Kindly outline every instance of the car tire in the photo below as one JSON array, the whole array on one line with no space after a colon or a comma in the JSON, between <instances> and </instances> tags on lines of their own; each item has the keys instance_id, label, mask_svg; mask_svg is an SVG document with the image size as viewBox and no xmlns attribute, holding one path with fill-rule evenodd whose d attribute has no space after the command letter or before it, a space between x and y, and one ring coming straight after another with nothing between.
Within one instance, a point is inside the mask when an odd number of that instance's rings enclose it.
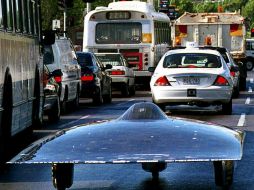
<instances>
[{"instance_id":1,"label":"car tire","mask_svg":"<svg viewBox=\"0 0 254 190\"><path fill-rule=\"evenodd\" d=\"M132 87L131 85L130 91L130 95L133 96L136 94L136 89L134 84Z\"/></svg>"},{"instance_id":2,"label":"car tire","mask_svg":"<svg viewBox=\"0 0 254 190\"><path fill-rule=\"evenodd\" d=\"M64 189L69 188L72 186L73 182L74 164L68 163L59 163L55 164L52 164L52 179L54 187L58 190L66 190Z\"/></svg>"},{"instance_id":3,"label":"car tire","mask_svg":"<svg viewBox=\"0 0 254 190\"><path fill-rule=\"evenodd\" d=\"M67 103L68 97L68 89L66 89L65 92L63 100L61 103L61 113L66 114L68 111L68 101Z\"/></svg>"},{"instance_id":4,"label":"car tire","mask_svg":"<svg viewBox=\"0 0 254 190\"><path fill-rule=\"evenodd\" d=\"M152 98L152 102L155 104L164 112L166 111L166 105L162 103L156 103L154 100L154 98Z\"/></svg>"},{"instance_id":5,"label":"car tire","mask_svg":"<svg viewBox=\"0 0 254 190\"><path fill-rule=\"evenodd\" d=\"M130 89L129 84L125 84L123 85L122 86L122 96L129 96L130 94Z\"/></svg>"},{"instance_id":6,"label":"car tire","mask_svg":"<svg viewBox=\"0 0 254 190\"><path fill-rule=\"evenodd\" d=\"M96 94L94 94L93 100L93 104L97 105L101 105L103 103L103 99L101 89L99 86L97 90L96 89Z\"/></svg>"},{"instance_id":7,"label":"car tire","mask_svg":"<svg viewBox=\"0 0 254 190\"><path fill-rule=\"evenodd\" d=\"M60 111L61 113L60 108L60 101L58 96L58 100L57 100L52 108L48 113L48 120L53 123L56 122L58 122L60 119Z\"/></svg>"},{"instance_id":8,"label":"car tire","mask_svg":"<svg viewBox=\"0 0 254 190\"><path fill-rule=\"evenodd\" d=\"M223 103L222 106L222 114L231 115L232 113L232 99L227 103Z\"/></svg>"},{"instance_id":9,"label":"car tire","mask_svg":"<svg viewBox=\"0 0 254 190\"><path fill-rule=\"evenodd\" d=\"M214 161L213 163L214 167L215 181L216 185L221 187L228 188L232 185L233 181L234 167L234 161L232 160L227 160L225 161Z\"/></svg>"},{"instance_id":10,"label":"car tire","mask_svg":"<svg viewBox=\"0 0 254 190\"><path fill-rule=\"evenodd\" d=\"M247 71L251 71L253 69L254 65L253 61L249 60L247 60L246 63L246 67Z\"/></svg>"},{"instance_id":11,"label":"car tire","mask_svg":"<svg viewBox=\"0 0 254 190\"><path fill-rule=\"evenodd\" d=\"M233 97L236 98L239 96L240 90L240 85L238 81L238 85L235 87L234 88L233 93Z\"/></svg>"},{"instance_id":12,"label":"car tire","mask_svg":"<svg viewBox=\"0 0 254 190\"><path fill-rule=\"evenodd\" d=\"M112 101L112 92L111 85L110 85L109 89L108 92L109 90L108 94L104 95L103 98L103 103L111 103Z\"/></svg>"},{"instance_id":13,"label":"car tire","mask_svg":"<svg viewBox=\"0 0 254 190\"><path fill-rule=\"evenodd\" d=\"M142 163L142 169L147 172L151 172L152 174L153 180L158 180L159 176L159 172L160 172L166 169L167 167L167 163L163 162L159 162L157 163Z\"/></svg>"},{"instance_id":14,"label":"car tire","mask_svg":"<svg viewBox=\"0 0 254 190\"><path fill-rule=\"evenodd\" d=\"M72 104L74 109L78 109L79 107L80 93L79 88L77 88L76 96L74 100L73 99Z\"/></svg>"},{"instance_id":15,"label":"car tire","mask_svg":"<svg viewBox=\"0 0 254 190\"><path fill-rule=\"evenodd\" d=\"M246 91L246 78L244 77L245 78L240 78L240 90L244 91L245 89Z\"/></svg>"}]
</instances>

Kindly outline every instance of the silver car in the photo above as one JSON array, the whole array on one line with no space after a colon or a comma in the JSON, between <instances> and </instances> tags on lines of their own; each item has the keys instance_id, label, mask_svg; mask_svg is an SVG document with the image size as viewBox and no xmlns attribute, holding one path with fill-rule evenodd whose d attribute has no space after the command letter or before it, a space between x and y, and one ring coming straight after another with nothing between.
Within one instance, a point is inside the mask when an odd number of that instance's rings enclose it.
<instances>
[{"instance_id":1,"label":"silver car","mask_svg":"<svg viewBox=\"0 0 254 190\"><path fill-rule=\"evenodd\" d=\"M121 53L95 53L96 57L105 65L108 64L112 65L112 69L106 71L110 72L109 73L112 79L112 87L117 90L121 91L123 96L135 95L135 80L134 73L133 69L129 67L127 60L123 57Z\"/></svg>"},{"instance_id":2,"label":"silver car","mask_svg":"<svg viewBox=\"0 0 254 190\"><path fill-rule=\"evenodd\" d=\"M215 50L203 50L196 48L187 48L185 49L181 49L168 51L162 58L156 68L149 68L150 72L155 71L151 79L150 84L153 102L160 106L164 111L166 105L177 104L184 104L201 106L218 105L222 105L222 112L225 114L232 114L232 102L233 82L229 68L220 53Z\"/></svg>"}]
</instances>

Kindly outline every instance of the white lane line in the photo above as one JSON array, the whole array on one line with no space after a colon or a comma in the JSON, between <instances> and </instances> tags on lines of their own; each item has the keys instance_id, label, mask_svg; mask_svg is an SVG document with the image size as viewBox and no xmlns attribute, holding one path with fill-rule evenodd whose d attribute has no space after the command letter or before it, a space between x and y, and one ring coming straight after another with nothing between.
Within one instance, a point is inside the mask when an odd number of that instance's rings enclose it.
<instances>
[{"instance_id":1,"label":"white lane line","mask_svg":"<svg viewBox=\"0 0 254 190\"><path fill-rule=\"evenodd\" d=\"M253 78L250 78L250 83L253 83L254 82Z\"/></svg>"},{"instance_id":2,"label":"white lane line","mask_svg":"<svg viewBox=\"0 0 254 190\"><path fill-rule=\"evenodd\" d=\"M87 116L84 116L78 119L64 124L59 126L58 129L61 129L66 127L70 125L72 125L77 122L83 119L85 119L89 117L89 115L85 115Z\"/></svg>"},{"instance_id":3,"label":"white lane line","mask_svg":"<svg viewBox=\"0 0 254 190\"><path fill-rule=\"evenodd\" d=\"M242 113L238 122L237 126L239 127L243 127L245 124L245 117L246 117L245 113Z\"/></svg>"},{"instance_id":4,"label":"white lane line","mask_svg":"<svg viewBox=\"0 0 254 190\"><path fill-rule=\"evenodd\" d=\"M250 86L248 92L251 93L252 93L252 88Z\"/></svg>"},{"instance_id":5,"label":"white lane line","mask_svg":"<svg viewBox=\"0 0 254 190\"><path fill-rule=\"evenodd\" d=\"M250 104L250 98L249 96L246 100L245 104Z\"/></svg>"}]
</instances>

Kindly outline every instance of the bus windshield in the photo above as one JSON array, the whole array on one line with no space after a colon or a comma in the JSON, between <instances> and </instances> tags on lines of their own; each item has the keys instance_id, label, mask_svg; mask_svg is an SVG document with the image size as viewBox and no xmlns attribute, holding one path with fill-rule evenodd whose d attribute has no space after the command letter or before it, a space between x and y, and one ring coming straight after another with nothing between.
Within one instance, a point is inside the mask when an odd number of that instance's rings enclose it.
<instances>
[{"instance_id":1,"label":"bus windshield","mask_svg":"<svg viewBox=\"0 0 254 190\"><path fill-rule=\"evenodd\" d=\"M100 23L96 25L96 33L95 37L96 43L101 44L120 44L118 43L125 44L136 44L141 43L142 30L142 26L141 23L135 22L137 23L134 22L130 23Z\"/></svg>"}]
</instances>

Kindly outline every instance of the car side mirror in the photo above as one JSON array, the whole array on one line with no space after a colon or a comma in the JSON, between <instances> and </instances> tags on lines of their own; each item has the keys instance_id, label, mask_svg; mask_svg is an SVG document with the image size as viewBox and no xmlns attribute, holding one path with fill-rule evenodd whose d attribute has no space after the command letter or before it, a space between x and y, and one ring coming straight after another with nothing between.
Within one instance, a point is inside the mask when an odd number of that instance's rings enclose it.
<instances>
[{"instance_id":1,"label":"car side mirror","mask_svg":"<svg viewBox=\"0 0 254 190\"><path fill-rule=\"evenodd\" d=\"M153 73L154 72L156 67L149 67L148 70L149 72Z\"/></svg>"}]
</instances>

